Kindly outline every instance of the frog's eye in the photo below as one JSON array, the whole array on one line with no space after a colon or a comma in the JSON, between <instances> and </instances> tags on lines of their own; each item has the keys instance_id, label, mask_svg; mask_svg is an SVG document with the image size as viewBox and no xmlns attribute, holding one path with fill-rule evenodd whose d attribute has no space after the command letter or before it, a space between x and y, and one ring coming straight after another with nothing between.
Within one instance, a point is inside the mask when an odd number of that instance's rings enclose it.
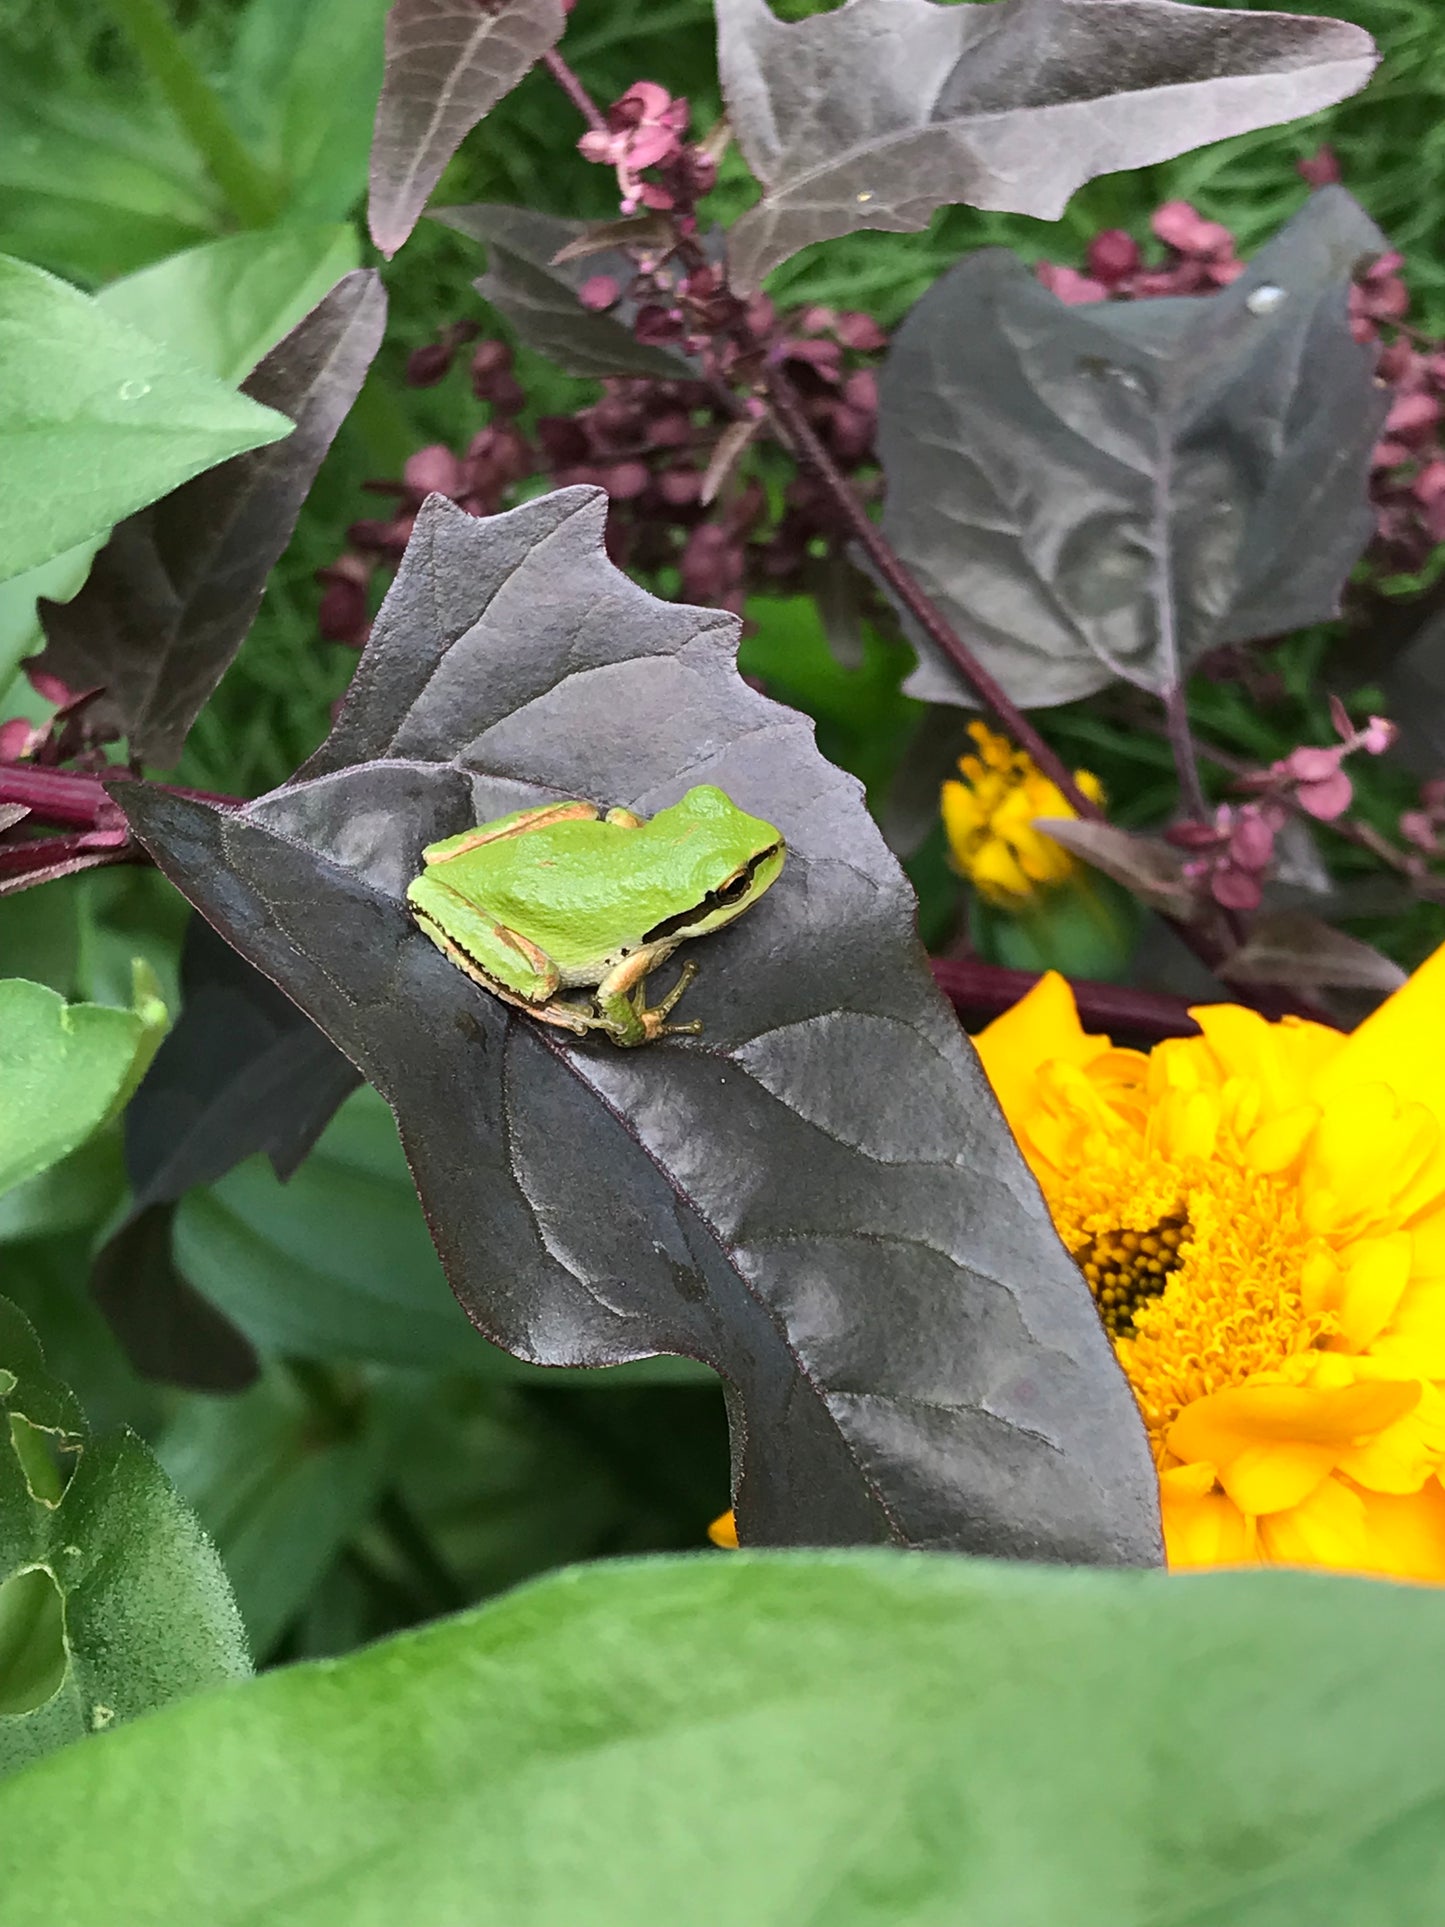
<instances>
[{"instance_id":1,"label":"frog's eye","mask_svg":"<svg viewBox=\"0 0 1445 1927\"><path fill-rule=\"evenodd\" d=\"M729 905L738 901L744 896L751 881L751 868L745 867L710 894L719 905Z\"/></svg>"}]
</instances>

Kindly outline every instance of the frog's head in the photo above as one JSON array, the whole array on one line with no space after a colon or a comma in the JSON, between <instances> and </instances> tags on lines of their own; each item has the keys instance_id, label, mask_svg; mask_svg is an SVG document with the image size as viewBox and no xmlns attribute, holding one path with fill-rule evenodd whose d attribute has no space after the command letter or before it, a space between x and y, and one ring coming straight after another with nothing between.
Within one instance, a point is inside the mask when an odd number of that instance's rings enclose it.
<instances>
[{"instance_id":1,"label":"frog's head","mask_svg":"<svg viewBox=\"0 0 1445 1927\"><path fill-rule=\"evenodd\" d=\"M650 942L666 935L694 936L718 929L735 919L769 888L782 869L786 853L784 839L774 826L741 810L724 791L712 786L698 786L653 818L650 827L655 834L665 836L674 854L674 877L680 908L647 936Z\"/></svg>"}]
</instances>

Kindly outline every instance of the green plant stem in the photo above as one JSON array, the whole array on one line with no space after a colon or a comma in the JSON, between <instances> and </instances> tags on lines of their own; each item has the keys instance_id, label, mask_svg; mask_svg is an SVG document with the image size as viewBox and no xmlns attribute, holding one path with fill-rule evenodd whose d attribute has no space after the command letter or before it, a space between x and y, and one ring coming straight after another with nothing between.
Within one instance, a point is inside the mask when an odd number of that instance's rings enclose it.
<instances>
[{"instance_id":1,"label":"green plant stem","mask_svg":"<svg viewBox=\"0 0 1445 1927\"><path fill-rule=\"evenodd\" d=\"M278 188L252 156L231 125L220 100L193 61L161 0L107 0L108 8L137 51L243 227L268 225L281 210Z\"/></svg>"}]
</instances>

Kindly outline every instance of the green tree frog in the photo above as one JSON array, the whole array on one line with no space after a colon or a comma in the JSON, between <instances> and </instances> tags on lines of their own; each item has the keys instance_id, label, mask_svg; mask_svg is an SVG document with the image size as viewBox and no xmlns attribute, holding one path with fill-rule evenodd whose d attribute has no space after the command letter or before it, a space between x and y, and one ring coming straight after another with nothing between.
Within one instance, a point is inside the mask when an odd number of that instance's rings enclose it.
<instances>
[{"instance_id":1,"label":"green tree frog","mask_svg":"<svg viewBox=\"0 0 1445 1927\"><path fill-rule=\"evenodd\" d=\"M724 927L742 914L773 884L785 861L785 842L775 827L744 812L719 788L701 785L651 818L578 800L560 800L512 813L424 848L424 872L408 887L408 905L423 931L452 962L491 993L543 1021L581 1034L598 1029L621 1046L637 1046L671 1033L697 1033L701 1023L671 1024L666 1021L696 971L689 962L668 994L652 1008L646 1002L646 979L683 941ZM559 993L591 986L590 1001L572 1001Z\"/></svg>"}]
</instances>

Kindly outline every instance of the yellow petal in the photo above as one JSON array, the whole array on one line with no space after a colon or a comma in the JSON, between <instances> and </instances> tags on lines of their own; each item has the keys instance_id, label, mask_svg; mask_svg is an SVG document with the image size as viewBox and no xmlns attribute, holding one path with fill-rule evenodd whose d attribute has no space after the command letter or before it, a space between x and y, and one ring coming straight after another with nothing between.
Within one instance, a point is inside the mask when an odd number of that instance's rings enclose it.
<instances>
[{"instance_id":1,"label":"yellow petal","mask_svg":"<svg viewBox=\"0 0 1445 1927\"><path fill-rule=\"evenodd\" d=\"M708 1536L715 1545L727 1549L737 1549L738 1543L734 1514L730 1509L711 1522L708 1528Z\"/></svg>"},{"instance_id":2,"label":"yellow petal","mask_svg":"<svg viewBox=\"0 0 1445 1927\"><path fill-rule=\"evenodd\" d=\"M1363 1542L1359 1570L1394 1579L1445 1584L1445 1494L1437 1477L1428 1481L1418 1493L1405 1497L1369 1493L1364 1495L1362 1528Z\"/></svg>"},{"instance_id":3,"label":"yellow petal","mask_svg":"<svg viewBox=\"0 0 1445 1927\"><path fill-rule=\"evenodd\" d=\"M973 840L985 825L985 816L973 791L960 782L945 782L937 802L944 818L944 833L959 869L966 869Z\"/></svg>"},{"instance_id":4,"label":"yellow petal","mask_svg":"<svg viewBox=\"0 0 1445 1927\"><path fill-rule=\"evenodd\" d=\"M1318 1486L1304 1503L1259 1521L1261 1548L1269 1563L1299 1566L1321 1566L1338 1570L1365 1571L1369 1555L1365 1530L1365 1504L1360 1495L1339 1480L1331 1477Z\"/></svg>"},{"instance_id":5,"label":"yellow petal","mask_svg":"<svg viewBox=\"0 0 1445 1927\"><path fill-rule=\"evenodd\" d=\"M1289 1057L1279 1046L1279 1027L1253 1010L1243 1010L1239 1004L1205 1004L1190 1012L1225 1077L1250 1077L1263 1088L1267 1111L1292 1110L1309 1096L1293 1079Z\"/></svg>"},{"instance_id":6,"label":"yellow petal","mask_svg":"<svg viewBox=\"0 0 1445 1927\"><path fill-rule=\"evenodd\" d=\"M1418 1492L1438 1467L1440 1455L1411 1413L1370 1440L1338 1455L1337 1469L1369 1492L1400 1495Z\"/></svg>"},{"instance_id":7,"label":"yellow petal","mask_svg":"<svg viewBox=\"0 0 1445 1927\"><path fill-rule=\"evenodd\" d=\"M1180 1570L1252 1563L1254 1555L1252 1532L1238 1507L1222 1491L1192 1496L1178 1494L1161 1485L1161 1513L1168 1567Z\"/></svg>"},{"instance_id":8,"label":"yellow petal","mask_svg":"<svg viewBox=\"0 0 1445 1927\"><path fill-rule=\"evenodd\" d=\"M1333 1471L1338 1454L1337 1447L1284 1442L1248 1445L1218 1471L1219 1480L1230 1498L1246 1515L1265 1516L1290 1509L1304 1502Z\"/></svg>"},{"instance_id":9,"label":"yellow petal","mask_svg":"<svg viewBox=\"0 0 1445 1927\"><path fill-rule=\"evenodd\" d=\"M1406 1232L1358 1242L1344 1254L1345 1264L1338 1305L1341 1334L1356 1351L1364 1351L1392 1318L1410 1279L1412 1240Z\"/></svg>"},{"instance_id":10,"label":"yellow petal","mask_svg":"<svg viewBox=\"0 0 1445 1927\"><path fill-rule=\"evenodd\" d=\"M973 1038L985 1071L1009 1122L1017 1128L1036 1103L1037 1072L1044 1064L1056 1060L1082 1068L1111 1049L1108 1038L1087 1035L1080 1024L1072 992L1064 977L1050 970L1023 997Z\"/></svg>"},{"instance_id":11,"label":"yellow petal","mask_svg":"<svg viewBox=\"0 0 1445 1927\"><path fill-rule=\"evenodd\" d=\"M974 850L965 867L969 879L987 900L1002 907L1020 905L1032 895L1032 886L1008 845L996 836L988 835Z\"/></svg>"},{"instance_id":12,"label":"yellow petal","mask_svg":"<svg viewBox=\"0 0 1445 1927\"><path fill-rule=\"evenodd\" d=\"M1384 1082L1402 1098L1413 1099L1430 1108L1441 1125L1445 1127L1445 948L1443 944L1423 965L1349 1036L1344 1046L1319 1075L1315 1093L1323 1103L1334 1104L1362 1085Z\"/></svg>"},{"instance_id":13,"label":"yellow petal","mask_svg":"<svg viewBox=\"0 0 1445 1927\"><path fill-rule=\"evenodd\" d=\"M1381 1082L1373 1082L1353 1088L1347 1096L1328 1102L1312 1139L1300 1183L1306 1200L1318 1189L1329 1193L1335 1204L1336 1224L1377 1221L1390 1214L1405 1215L1412 1206L1407 1200L1409 1192L1440 1147L1442 1131L1432 1112L1415 1100L1402 1102L1395 1091Z\"/></svg>"},{"instance_id":14,"label":"yellow petal","mask_svg":"<svg viewBox=\"0 0 1445 1927\"><path fill-rule=\"evenodd\" d=\"M1295 1162L1307 1143L1321 1115L1320 1108L1314 1104L1302 1104L1270 1117L1251 1132L1245 1147L1245 1155L1251 1167L1265 1175L1280 1175Z\"/></svg>"},{"instance_id":15,"label":"yellow petal","mask_svg":"<svg viewBox=\"0 0 1445 1927\"><path fill-rule=\"evenodd\" d=\"M1379 1381L1345 1385L1332 1389L1270 1383L1235 1386L1197 1400L1182 1410L1168 1433L1168 1448L1180 1461L1208 1460L1222 1471L1248 1449L1271 1444L1341 1450L1381 1431L1420 1402L1420 1385L1408 1381Z\"/></svg>"}]
</instances>

